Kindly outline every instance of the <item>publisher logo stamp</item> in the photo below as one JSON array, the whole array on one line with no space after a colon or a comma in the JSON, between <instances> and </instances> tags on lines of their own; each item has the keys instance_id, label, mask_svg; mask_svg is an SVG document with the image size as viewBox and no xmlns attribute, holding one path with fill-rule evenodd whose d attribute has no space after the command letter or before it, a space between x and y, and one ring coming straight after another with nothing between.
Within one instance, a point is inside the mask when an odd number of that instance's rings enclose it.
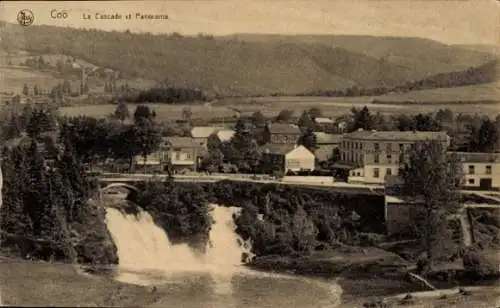
<instances>
[{"instance_id":1,"label":"publisher logo stamp","mask_svg":"<svg viewBox=\"0 0 500 308\"><path fill-rule=\"evenodd\" d=\"M34 21L35 20L34 15L32 11L28 9L24 9L18 12L17 19L18 23L23 26L30 26Z\"/></svg>"}]
</instances>

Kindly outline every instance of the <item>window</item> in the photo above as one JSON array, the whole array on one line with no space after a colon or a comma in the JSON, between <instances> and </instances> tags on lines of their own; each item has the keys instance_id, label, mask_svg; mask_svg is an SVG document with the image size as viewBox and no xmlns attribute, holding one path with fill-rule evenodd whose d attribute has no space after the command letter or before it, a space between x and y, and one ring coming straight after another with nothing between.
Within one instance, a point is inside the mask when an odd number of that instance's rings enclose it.
<instances>
[{"instance_id":1,"label":"window","mask_svg":"<svg viewBox=\"0 0 500 308\"><path fill-rule=\"evenodd\" d=\"M379 150L380 148L379 143L374 143L374 148L375 150Z\"/></svg>"},{"instance_id":2,"label":"window","mask_svg":"<svg viewBox=\"0 0 500 308\"><path fill-rule=\"evenodd\" d=\"M387 155L387 162L388 164L392 164L392 156L391 155Z\"/></svg>"},{"instance_id":3,"label":"window","mask_svg":"<svg viewBox=\"0 0 500 308\"><path fill-rule=\"evenodd\" d=\"M379 173L379 168L374 168L373 171L373 176L374 178L378 178L380 174Z\"/></svg>"},{"instance_id":4,"label":"window","mask_svg":"<svg viewBox=\"0 0 500 308\"><path fill-rule=\"evenodd\" d=\"M186 159L189 159L187 160L192 159L192 157L191 153L187 152L186 155Z\"/></svg>"},{"instance_id":5,"label":"window","mask_svg":"<svg viewBox=\"0 0 500 308\"><path fill-rule=\"evenodd\" d=\"M475 180L473 179L468 179L468 184L474 184L475 182Z\"/></svg>"},{"instance_id":6,"label":"window","mask_svg":"<svg viewBox=\"0 0 500 308\"><path fill-rule=\"evenodd\" d=\"M404 151L404 144L400 143L399 146L399 151L402 152Z\"/></svg>"},{"instance_id":7,"label":"window","mask_svg":"<svg viewBox=\"0 0 500 308\"><path fill-rule=\"evenodd\" d=\"M390 143L389 142L386 146L386 151L389 153L393 152L392 151L392 144Z\"/></svg>"},{"instance_id":8,"label":"window","mask_svg":"<svg viewBox=\"0 0 500 308\"><path fill-rule=\"evenodd\" d=\"M485 168L485 173L488 174L492 174L492 166L490 165L486 165Z\"/></svg>"},{"instance_id":9,"label":"window","mask_svg":"<svg viewBox=\"0 0 500 308\"><path fill-rule=\"evenodd\" d=\"M342 152L342 156L341 154L342 160L346 160L346 157L345 152Z\"/></svg>"},{"instance_id":10,"label":"window","mask_svg":"<svg viewBox=\"0 0 500 308\"><path fill-rule=\"evenodd\" d=\"M296 159L289 159L287 162L287 169L300 169L301 165L301 164L300 160Z\"/></svg>"},{"instance_id":11,"label":"window","mask_svg":"<svg viewBox=\"0 0 500 308\"><path fill-rule=\"evenodd\" d=\"M361 142L359 145L359 149L362 150L363 149L363 145Z\"/></svg>"},{"instance_id":12,"label":"window","mask_svg":"<svg viewBox=\"0 0 500 308\"><path fill-rule=\"evenodd\" d=\"M374 163L380 163L379 156L379 154L374 154Z\"/></svg>"},{"instance_id":13,"label":"window","mask_svg":"<svg viewBox=\"0 0 500 308\"><path fill-rule=\"evenodd\" d=\"M386 171L386 175L390 176L391 174L392 176L392 169L391 168L387 168Z\"/></svg>"},{"instance_id":14,"label":"window","mask_svg":"<svg viewBox=\"0 0 500 308\"><path fill-rule=\"evenodd\" d=\"M181 155L180 152L176 152L175 154L175 158L176 160L180 160L181 159Z\"/></svg>"},{"instance_id":15,"label":"window","mask_svg":"<svg viewBox=\"0 0 500 308\"><path fill-rule=\"evenodd\" d=\"M364 155L362 154L360 154L360 162L364 164Z\"/></svg>"},{"instance_id":16,"label":"window","mask_svg":"<svg viewBox=\"0 0 500 308\"><path fill-rule=\"evenodd\" d=\"M468 169L468 173L470 174L474 174L475 172L475 166L473 165L469 165Z\"/></svg>"}]
</instances>

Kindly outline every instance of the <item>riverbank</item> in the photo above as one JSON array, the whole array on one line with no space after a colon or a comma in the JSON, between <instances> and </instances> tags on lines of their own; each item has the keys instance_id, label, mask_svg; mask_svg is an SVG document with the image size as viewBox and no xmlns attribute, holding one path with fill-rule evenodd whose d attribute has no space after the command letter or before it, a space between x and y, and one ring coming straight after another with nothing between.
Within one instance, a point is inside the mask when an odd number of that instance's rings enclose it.
<instances>
[{"instance_id":1,"label":"riverbank","mask_svg":"<svg viewBox=\"0 0 500 308\"><path fill-rule=\"evenodd\" d=\"M146 287L118 282L111 279L107 276L87 275L72 264L57 264L45 262L38 262L0 258L0 284L1 296L4 305L13 306L85 306L89 307L114 306L143 307L153 305L162 299L173 296L171 289ZM355 267L345 269L346 262L340 272L353 274L334 280L343 288L341 308L363 307L364 304L371 303L384 302L386 306L371 306L375 307L401 307L403 303L414 303L404 307L496 307L497 301L500 296L500 289L489 287L476 288L472 287L464 287L468 294L461 294L458 289L437 292L413 293L412 299L402 299L411 291L416 291L415 285L410 282L382 276L369 278L368 274L354 275ZM369 252L364 262L364 269L376 259L375 252ZM327 262L317 257L316 262ZM384 261L389 262L391 258L387 257ZM446 293L446 299L441 295Z\"/></svg>"},{"instance_id":2,"label":"riverbank","mask_svg":"<svg viewBox=\"0 0 500 308\"><path fill-rule=\"evenodd\" d=\"M325 279L334 279L341 286L343 291L342 302L345 304L340 307L359 307L367 303L374 303L386 298L390 302L385 306L371 306L375 307L396 307L402 303L420 303L424 305L419 307L447 307L445 303L456 303L468 308L471 303L481 303L473 307L494 307L495 300L500 297L500 291L496 297L491 294L484 296L477 295L476 292L481 293L483 289L491 289L499 284L498 278L473 282L460 281L458 275L449 281L427 279L430 283L440 289L452 288L450 291L435 291L416 279L411 279L408 273L415 270L416 265L405 260L396 254L382 249L371 247L346 247L332 251L314 252L311 256L305 257L273 256L256 257L249 266L254 269L281 273L285 273ZM476 290L462 299L458 291L459 286L465 286L465 290L473 289ZM410 293L415 297L420 294L425 299L402 300L402 297ZM445 298L441 296L443 292L448 294ZM437 296L430 296L436 292ZM473 292L474 296L470 296Z\"/></svg>"},{"instance_id":3,"label":"riverbank","mask_svg":"<svg viewBox=\"0 0 500 308\"><path fill-rule=\"evenodd\" d=\"M159 290L153 293L151 288L122 283L103 277L87 275L82 275L76 266L71 264L40 262L0 258L0 293L3 304L7 306L74 307L78 306L95 307L109 307L114 306L143 307L154 303L160 298L168 295Z\"/></svg>"}]
</instances>

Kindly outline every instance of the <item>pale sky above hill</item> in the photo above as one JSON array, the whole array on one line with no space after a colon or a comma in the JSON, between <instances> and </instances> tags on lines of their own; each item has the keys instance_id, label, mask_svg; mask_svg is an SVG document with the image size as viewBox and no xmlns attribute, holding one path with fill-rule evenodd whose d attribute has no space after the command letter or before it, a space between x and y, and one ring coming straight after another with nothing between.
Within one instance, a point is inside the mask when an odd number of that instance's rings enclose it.
<instances>
[{"instance_id":1,"label":"pale sky above hill","mask_svg":"<svg viewBox=\"0 0 500 308\"><path fill-rule=\"evenodd\" d=\"M292 0L280 1L232 0L219 1L215 0L195 1L147 1L54 2L4 1L0 2L0 19L9 22L16 22L16 15L20 9L30 9L35 14L35 24L42 24L69 27L122 31L128 29L133 32L171 33L176 32L186 35L205 33L220 35L239 33L317 34L341 34L397 36L416 36L432 39L451 44L500 44L500 1L492 0L456 0L440 1L426 0L420 1L386 0L382 1L368 0L318 0L298 1ZM132 13L132 20L94 20L97 12L105 14L118 13L124 15ZM148 14L168 14L169 20L145 20L135 19L135 13ZM69 11L68 19L52 19L50 13L53 9ZM92 15L92 20L85 20L81 17L84 13Z\"/></svg>"}]
</instances>

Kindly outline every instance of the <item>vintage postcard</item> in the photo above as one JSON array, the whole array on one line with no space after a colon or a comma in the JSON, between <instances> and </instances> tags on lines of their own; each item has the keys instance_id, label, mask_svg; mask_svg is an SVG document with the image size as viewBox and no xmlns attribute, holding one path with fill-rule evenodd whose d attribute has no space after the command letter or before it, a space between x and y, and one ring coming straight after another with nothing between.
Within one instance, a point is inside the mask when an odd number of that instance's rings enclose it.
<instances>
[{"instance_id":1,"label":"vintage postcard","mask_svg":"<svg viewBox=\"0 0 500 308\"><path fill-rule=\"evenodd\" d=\"M492 0L379 0L325 0L273 1L189 0L179 1L0 1L0 306L79 307L296 307L300 308L351 307L500 307L500 2Z\"/></svg>"}]
</instances>

